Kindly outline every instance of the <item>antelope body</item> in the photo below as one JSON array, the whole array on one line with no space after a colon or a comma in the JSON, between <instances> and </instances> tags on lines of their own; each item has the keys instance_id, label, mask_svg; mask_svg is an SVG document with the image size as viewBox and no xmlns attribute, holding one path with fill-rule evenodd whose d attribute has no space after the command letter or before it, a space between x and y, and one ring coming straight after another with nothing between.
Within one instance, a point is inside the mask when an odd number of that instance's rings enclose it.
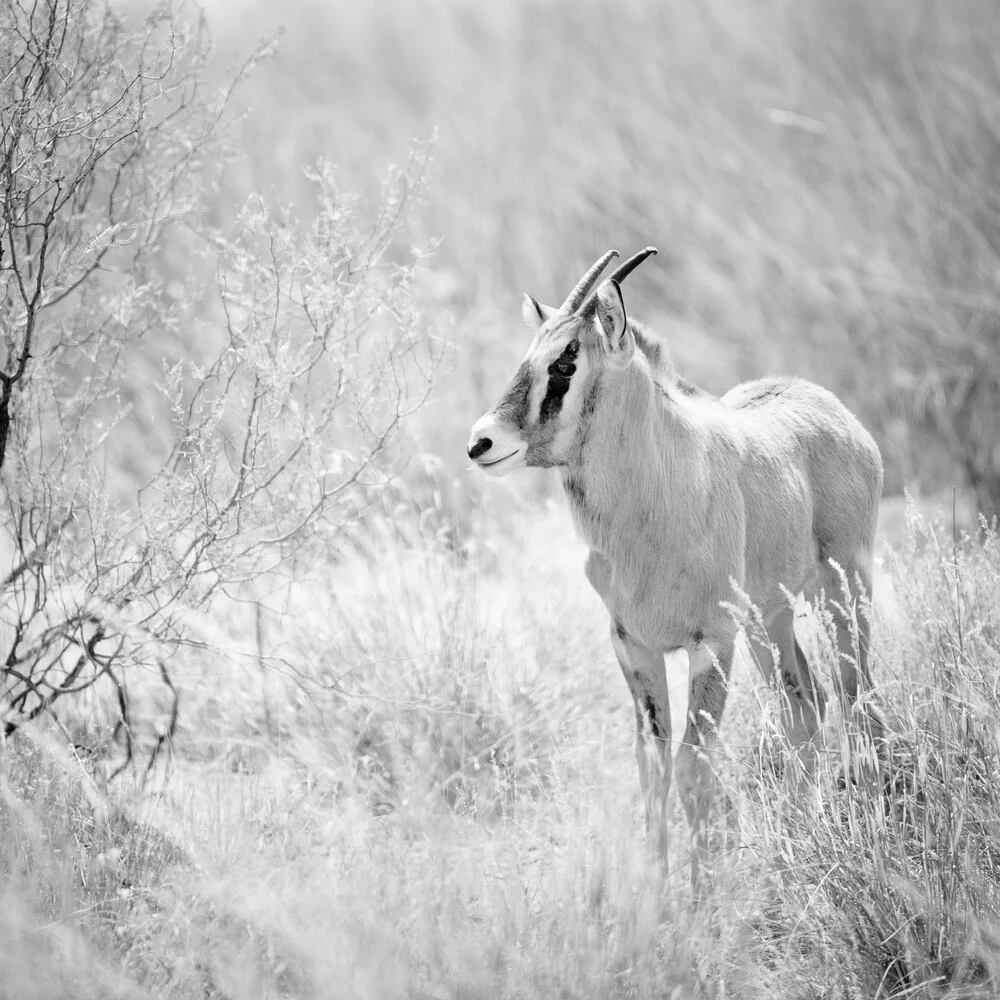
<instances>
[{"instance_id":1,"label":"antelope body","mask_svg":"<svg viewBox=\"0 0 1000 1000\"><path fill-rule=\"evenodd\" d=\"M690 687L687 725L676 761L676 777L698 851L704 851L715 780L709 757L724 707L738 625L727 606L735 600L734 583L762 613L768 642L751 639L752 652L767 678L778 672L786 695L783 722L793 744L810 744L819 729L827 701L794 635L792 607L783 588L812 600L822 590L844 606L836 621L840 663L839 692L851 706L868 678L868 620L849 611L855 594L844 594L838 565L851 586L871 589L872 549L883 472L879 452L871 436L834 395L809 381L772 377L742 384L716 399L678 376L656 336L626 317L619 283L655 249L647 247L591 292L614 250L599 259L557 311L525 295L523 317L536 336L511 385L473 428L468 454L484 471L499 476L524 466L554 467L560 472L576 528L590 549L585 572L610 613L612 643L636 706L636 752L649 832L666 853L666 798L672 776L670 716L663 654L684 648L689 656Z\"/></svg>"}]
</instances>

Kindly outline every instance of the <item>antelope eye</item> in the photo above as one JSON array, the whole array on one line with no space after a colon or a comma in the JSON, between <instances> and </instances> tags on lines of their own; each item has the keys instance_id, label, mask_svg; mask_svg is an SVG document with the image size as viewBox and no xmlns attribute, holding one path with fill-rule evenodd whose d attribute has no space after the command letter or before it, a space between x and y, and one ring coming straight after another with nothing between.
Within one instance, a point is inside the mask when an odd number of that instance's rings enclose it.
<instances>
[{"instance_id":1,"label":"antelope eye","mask_svg":"<svg viewBox=\"0 0 1000 1000\"><path fill-rule=\"evenodd\" d=\"M550 366L549 370L551 374L555 374L565 378L571 377L575 371L575 366L574 362L579 349L579 341L572 341L565 349L561 355Z\"/></svg>"}]
</instances>

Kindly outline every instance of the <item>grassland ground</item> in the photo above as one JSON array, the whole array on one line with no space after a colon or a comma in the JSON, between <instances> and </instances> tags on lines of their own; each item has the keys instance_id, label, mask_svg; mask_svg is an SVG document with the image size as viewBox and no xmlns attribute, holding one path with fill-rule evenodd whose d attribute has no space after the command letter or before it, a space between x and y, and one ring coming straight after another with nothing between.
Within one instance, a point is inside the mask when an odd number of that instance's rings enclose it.
<instances>
[{"instance_id":1,"label":"grassland ground","mask_svg":"<svg viewBox=\"0 0 1000 1000\"><path fill-rule=\"evenodd\" d=\"M1000 555L996 539L952 543L950 528L911 521L908 539L887 559L875 598L876 674L891 722L890 795L863 782L837 785L845 720L830 719L815 794L793 794L794 776L782 776L776 697L744 668L735 677L718 766L740 825L737 845L719 833L713 890L700 907L692 906L685 825L675 804L669 872L647 856L632 746L632 709L608 643L605 615L580 573L581 552L563 511L549 507L496 535L482 527L459 553L419 525L385 521L322 575L264 599L265 628L251 628L257 604L228 603L201 624L205 652L175 666L184 712L172 755L140 783L134 770L106 785L100 761L79 761L55 728L37 728L6 743L0 770L0 995L12 997L202 996L229 997L801 997L991 995L996 981L1000 804L996 790ZM100 740L93 707L62 723L80 742ZM822 621L809 634L824 655Z\"/></svg>"}]
</instances>

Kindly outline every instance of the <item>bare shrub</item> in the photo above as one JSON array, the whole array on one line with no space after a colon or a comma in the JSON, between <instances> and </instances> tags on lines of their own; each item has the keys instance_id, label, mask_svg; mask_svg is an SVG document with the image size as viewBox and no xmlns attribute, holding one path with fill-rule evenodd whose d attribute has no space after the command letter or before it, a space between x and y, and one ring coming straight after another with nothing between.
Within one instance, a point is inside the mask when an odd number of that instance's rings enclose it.
<instances>
[{"instance_id":1,"label":"bare shrub","mask_svg":"<svg viewBox=\"0 0 1000 1000\"><path fill-rule=\"evenodd\" d=\"M427 149L416 149L403 167L391 170L372 218L338 185L334 168L323 162L309 173L317 210L310 226L255 195L238 214L234 233L211 228L205 204L230 153L225 142L234 89L267 50L259 50L221 91L208 85L210 48L204 25L159 10L136 28L100 0L58 0L32 5L6 0L0 6L0 201L0 315L4 351L0 382L0 461L6 489L0 524L6 562L0 588L3 635L0 705L6 735L102 678L117 690L117 734L133 756L126 677L144 667L174 695L174 707L154 737L157 750L177 725L171 659L189 636L188 613L223 591L235 595L246 582L287 569L318 537L331 535L388 481L385 466L402 418L425 401L440 355L414 308L411 283L421 253L406 240L407 213L423 189Z\"/></svg>"}]
</instances>

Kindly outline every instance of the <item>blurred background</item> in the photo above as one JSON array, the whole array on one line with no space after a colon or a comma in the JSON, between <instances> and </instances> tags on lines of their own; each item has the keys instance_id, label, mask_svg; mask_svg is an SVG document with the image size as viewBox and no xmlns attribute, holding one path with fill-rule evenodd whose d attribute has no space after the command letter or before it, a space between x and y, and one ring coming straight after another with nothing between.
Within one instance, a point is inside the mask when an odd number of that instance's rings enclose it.
<instances>
[{"instance_id":1,"label":"blurred background","mask_svg":"<svg viewBox=\"0 0 1000 1000\"><path fill-rule=\"evenodd\" d=\"M29 373L13 398L0 512L0 997L331 997L497 997L908 997L925 984L999 982L997 677L1000 671L1000 539L954 531L1000 509L1000 7L996 0L285 0L208 0L142 21L152 0L0 0L1 347ZM911 800L905 823L838 767L849 721L834 713L821 781L845 808L801 809L793 769L777 774L779 702L742 655L734 675L718 769L741 820L741 851L720 850L716 900L692 912L683 810L672 808L672 869L647 859L633 748L635 715L554 474L534 471L487 483L465 458L470 426L508 384L531 339L519 320L522 293L556 304L606 248L629 254L652 243L660 253L627 281L627 307L666 339L681 373L716 394L760 374L800 374L836 391L876 435L887 469L879 568L873 596L875 677ZM816 610L801 625L830 692L838 658ZM684 656L668 666L675 742L687 711ZM934 526L902 507L904 488L947 511ZM23 279L41 273L50 265L38 329ZM51 253L45 212L66 191ZM91 114L107 146L95 168Z\"/></svg>"},{"instance_id":2,"label":"blurred background","mask_svg":"<svg viewBox=\"0 0 1000 1000\"><path fill-rule=\"evenodd\" d=\"M258 66L241 92L249 111L218 207L224 215L253 189L273 193L308 217L312 192L302 169L321 155L335 163L345 188L373 199L387 164L405 159L410 140L435 138L429 190L414 239L441 238L422 282L431 310L454 318L456 347L451 371L415 434L453 470L463 468L467 428L505 385L529 341L518 320L523 291L558 302L584 268L608 246L626 253L653 243L661 255L628 282L629 307L667 337L681 371L715 393L760 373L787 372L815 379L841 395L873 431L884 453L887 495L966 487L987 512L1000 507L1000 370L996 352L1000 338L1000 7L992 0L629 0L613 4L543 0L334 3L209 0L205 8L222 63L243 55L261 39L283 31L275 56Z\"/></svg>"}]
</instances>

